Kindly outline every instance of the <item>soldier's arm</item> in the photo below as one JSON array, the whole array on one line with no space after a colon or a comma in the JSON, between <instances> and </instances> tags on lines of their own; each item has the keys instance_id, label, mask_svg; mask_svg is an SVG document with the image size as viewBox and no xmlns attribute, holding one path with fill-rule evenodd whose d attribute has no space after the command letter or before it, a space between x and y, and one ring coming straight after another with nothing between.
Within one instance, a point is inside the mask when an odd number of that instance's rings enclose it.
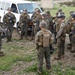
<instances>
[{"instance_id":1,"label":"soldier's arm","mask_svg":"<svg viewBox=\"0 0 75 75\"><path fill-rule=\"evenodd\" d=\"M40 21L42 21L42 15L40 13Z\"/></svg>"},{"instance_id":2,"label":"soldier's arm","mask_svg":"<svg viewBox=\"0 0 75 75\"><path fill-rule=\"evenodd\" d=\"M16 23L16 19L15 15L13 15L14 19L14 23Z\"/></svg>"},{"instance_id":3,"label":"soldier's arm","mask_svg":"<svg viewBox=\"0 0 75 75\"><path fill-rule=\"evenodd\" d=\"M39 40L38 35L39 34L36 34L35 39L35 44L38 44L38 38Z\"/></svg>"},{"instance_id":4,"label":"soldier's arm","mask_svg":"<svg viewBox=\"0 0 75 75\"><path fill-rule=\"evenodd\" d=\"M19 22L22 23L22 15L20 15L20 17Z\"/></svg>"},{"instance_id":5,"label":"soldier's arm","mask_svg":"<svg viewBox=\"0 0 75 75\"><path fill-rule=\"evenodd\" d=\"M62 24L56 36L56 38L59 38L63 32L64 30L64 25Z\"/></svg>"},{"instance_id":6,"label":"soldier's arm","mask_svg":"<svg viewBox=\"0 0 75 75\"><path fill-rule=\"evenodd\" d=\"M3 23L6 23L8 21L6 13L3 18Z\"/></svg>"},{"instance_id":7,"label":"soldier's arm","mask_svg":"<svg viewBox=\"0 0 75 75\"><path fill-rule=\"evenodd\" d=\"M39 38L38 33L37 33L35 37L35 39L36 49L38 49L39 48L38 43Z\"/></svg>"},{"instance_id":8,"label":"soldier's arm","mask_svg":"<svg viewBox=\"0 0 75 75\"><path fill-rule=\"evenodd\" d=\"M5 34L7 29L3 29L0 25L0 32L3 33L4 32Z\"/></svg>"},{"instance_id":9,"label":"soldier's arm","mask_svg":"<svg viewBox=\"0 0 75 75\"><path fill-rule=\"evenodd\" d=\"M52 35L52 34L49 30L50 37L50 41L49 39L50 44L52 44L52 38L53 40Z\"/></svg>"}]
</instances>

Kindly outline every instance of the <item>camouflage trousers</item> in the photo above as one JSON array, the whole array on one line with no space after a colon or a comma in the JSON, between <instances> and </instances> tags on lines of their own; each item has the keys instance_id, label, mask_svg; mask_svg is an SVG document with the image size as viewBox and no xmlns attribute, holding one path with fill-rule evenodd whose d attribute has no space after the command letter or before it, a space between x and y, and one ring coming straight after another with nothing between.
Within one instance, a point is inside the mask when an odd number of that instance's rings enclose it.
<instances>
[{"instance_id":1,"label":"camouflage trousers","mask_svg":"<svg viewBox=\"0 0 75 75\"><path fill-rule=\"evenodd\" d=\"M65 40L62 40L60 37L59 39L58 37L57 42L58 53L57 57L60 58L64 55L65 44Z\"/></svg>"},{"instance_id":2,"label":"camouflage trousers","mask_svg":"<svg viewBox=\"0 0 75 75\"><path fill-rule=\"evenodd\" d=\"M72 48L72 37L73 36L69 35L69 41L70 39L69 47Z\"/></svg>"},{"instance_id":3,"label":"camouflage trousers","mask_svg":"<svg viewBox=\"0 0 75 75\"><path fill-rule=\"evenodd\" d=\"M0 36L0 52L1 52L2 40L1 33Z\"/></svg>"},{"instance_id":4,"label":"camouflage trousers","mask_svg":"<svg viewBox=\"0 0 75 75\"><path fill-rule=\"evenodd\" d=\"M34 35L36 35L36 34L39 30L39 26L37 25L35 25L34 28Z\"/></svg>"},{"instance_id":5,"label":"camouflage trousers","mask_svg":"<svg viewBox=\"0 0 75 75\"><path fill-rule=\"evenodd\" d=\"M74 51L75 53L75 34L74 36L73 34L71 43L72 45L72 51Z\"/></svg>"},{"instance_id":6,"label":"camouflage trousers","mask_svg":"<svg viewBox=\"0 0 75 75\"><path fill-rule=\"evenodd\" d=\"M39 47L37 51L38 59L38 70L41 71L43 70L43 66L42 68L43 64L44 56L45 58L46 64L46 68L49 69L51 69L50 58L50 48L48 47Z\"/></svg>"},{"instance_id":7,"label":"camouflage trousers","mask_svg":"<svg viewBox=\"0 0 75 75\"><path fill-rule=\"evenodd\" d=\"M7 41L11 41L13 30L13 25L11 24L10 23L7 27L6 35L7 39Z\"/></svg>"},{"instance_id":8,"label":"camouflage trousers","mask_svg":"<svg viewBox=\"0 0 75 75\"><path fill-rule=\"evenodd\" d=\"M27 37L28 29L28 24L25 24L21 26L21 37L22 39L25 34L25 37Z\"/></svg>"}]
</instances>

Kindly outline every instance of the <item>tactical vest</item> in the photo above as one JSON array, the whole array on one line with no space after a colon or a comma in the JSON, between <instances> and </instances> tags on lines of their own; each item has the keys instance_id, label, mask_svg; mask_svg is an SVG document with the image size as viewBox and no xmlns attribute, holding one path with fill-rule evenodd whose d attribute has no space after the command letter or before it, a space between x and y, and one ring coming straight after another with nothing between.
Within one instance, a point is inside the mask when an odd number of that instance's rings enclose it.
<instances>
[{"instance_id":1,"label":"tactical vest","mask_svg":"<svg viewBox=\"0 0 75 75\"><path fill-rule=\"evenodd\" d=\"M51 34L47 31L42 31L42 33L39 38L39 43L37 43L41 46L45 47L49 47L51 40L50 36L51 38Z\"/></svg>"}]
</instances>

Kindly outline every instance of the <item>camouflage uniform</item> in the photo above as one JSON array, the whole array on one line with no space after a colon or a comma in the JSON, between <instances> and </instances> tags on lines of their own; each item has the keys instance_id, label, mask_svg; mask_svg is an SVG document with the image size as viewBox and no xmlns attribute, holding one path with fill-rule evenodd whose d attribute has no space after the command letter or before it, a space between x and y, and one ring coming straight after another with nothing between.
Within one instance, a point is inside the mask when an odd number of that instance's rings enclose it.
<instances>
[{"instance_id":1,"label":"camouflage uniform","mask_svg":"<svg viewBox=\"0 0 75 75\"><path fill-rule=\"evenodd\" d=\"M8 12L8 13L5 14L3 18L3 22L6 26L7 30L6 34L7 40L7 42L11 41L13 30L13 25L15 24L16 20L15 15L11 13L11 10L9 7ZM9 11L10 11L10 12L9 12Z\"/></svg>"},{"instance_id":2,"label":"camouflage uniform","mask_svg":"<svg viewBox=\"0 0 75 75\"><path fill-rule=\"evenodd\" d=\"M70 25L70 34L69 32L70 36L70 40L72 47L72 48L71 52L74 53L75 53L75 14L73 14L72 17L73 21Z\"/></svg>"},{"instance_id":3,"label":"camouflage uniform","mask_svg":"<svg viewBox=\"0 0 75 75\"><path fill-rule=\"evenodd\" d=\"M53 26L52 16L51 16L49 11L46 12L46 13L49 24L48 29L49 30L53 33L53 29L54 31Z\"/></svg>"},{"instance_id":4,"label":"camouflage uniform","mask_svg":"<svg viewBox=\"0 0 75 75\"><path fill-rule=\"evenodd\" d=\"M53 43L55 43L56 45L57 41L56 37L57 33L57 28L56 30L57 26L59 29L59 24L57 16L57 13L56 16L53 20L54 25L53 26L53 32L54 38Z\"/></svg>"},{"instance_id":5,"label":"camouflage uniform","mask_svg":"<svg viewBox=\"0 0 75 75\"><path fill-rule=\"evenodd\" d=\"M70 16L68 20L67 21L67 33L69 34L71 30L72 24L73 26L72 19L72 15L74 12L75 11L71 11L70 14ZM71 39L72 38L70 34L69 37L70 42L67 46L68 49L71 49L72 48Z\"/></svg>"},{"instance_id":6,"label":"camouflage uniform","mask_svg":"<svg viewBox=\"0 0 75 75\"><path fill-rule=\"evenodd\" d=\"M31 18L32 22L33 20L34 25L33 30L35 36L38 30L39 32L39 24L41 21L42 17L41 16L40 11L37 11L35 12L34 13ZM36 12L38 12L40 13L37 14Z\"/></svg>"},{"instance_id":7,"label":"camouflage uniform","mask_svg":"<svg viewBox=\"0 0 75 75\"><path fill-rule=\"evenodd\" d=\"M42 15L42 21L45 21L47 24L46 28L49 30L49 19L47 18L47 14L45 13L43 14Z\"/></svg>"},{"instance_id":8,"label":"camouflage uniform","mask_svg":"<svg viewBox=\"0 0 75 75\"><path fill-rule=\"evenodd\" d=\"M46 64L46 66L48 70L51 69L50 60L50 45L52 42L51 38L52 34L49 30L45 29L47 30L42 31L44 30L40 30L39 33L38 31L35 37L35 41L37 50L38 60L39 64L38 62L38 69L41 73L43 69L42 67L43 65L43 60L45 56ZM44 21L43 21L39 24L43 24L42 25L47 23ZM44 56L43 57L43 55L44 55Z\"/></svg>"},{"instance_id":9,"label":"camouflage uniform","mask_svg":"<svg viewBox=\"0 0 75 75\"><path fill-rule=\"evenodd\" d=\"M0 56L3 56L4 55L3 52L1 52L2 40L2 36L1 35L3 32L6 33L6 29L4 29L1 27L2 23L0 21Z\"/></svg>"},{"instance_id":10,"label":"camouflage uniform","mask_svg":"<svg viewBox=\"0 0 75 75\"><path fill-rule=\"evenodd\" d=\"M57 32L56 39L57 37L57 44L58 50L58 54L57 58L58 60L62 58L61 57L64 55L65 43L65 39L66 35L65 37L66 29L66 27L65 22L66 21L62 20L59 26L59 28L56 28ZM63 18L65 16L60 16L60 18Z\"/></svg>"},{"instance_id":11,"label":"camouflage uniform","mask_svg":"<svg viewBox=\"0 0 75 75\"><path fill-rule=\"evenodd\" d=\"M75 53L75 22L73 25L73 28L70 33L72 34L70 35L72 35L70 39L71 39L72 48L71 52L74 53Z\"/></svg>"},{"instance_id":12,"label":"camouflage uniform","mask_svg":"<svg viewBox=\"0 0 75 75\"><path fill-rule=\"evenodd\" d=\"M20 19L21 31L21 40L25 34L25 37L27 37L28 29L28 25L30 18L30 17L27 13L23 13L22 15L21 13Z\"/></svg>"}]
</instances>

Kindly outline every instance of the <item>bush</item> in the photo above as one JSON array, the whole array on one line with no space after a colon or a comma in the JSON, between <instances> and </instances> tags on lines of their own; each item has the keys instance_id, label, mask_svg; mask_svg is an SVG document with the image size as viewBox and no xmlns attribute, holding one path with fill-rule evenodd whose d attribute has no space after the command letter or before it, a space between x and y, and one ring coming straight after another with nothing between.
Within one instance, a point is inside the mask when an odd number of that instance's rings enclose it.
<instances>
[{"instance_id":1,"label":"bush","mask_svg":"<svg viewBox=\"0 0 75 75\"><path fill-rule=\"evenodd\" d=\"M75 2L63 2L65 3L60 3L60 5L64 5L71 6L75 6Z\"/></svg>"}]
</instances>

